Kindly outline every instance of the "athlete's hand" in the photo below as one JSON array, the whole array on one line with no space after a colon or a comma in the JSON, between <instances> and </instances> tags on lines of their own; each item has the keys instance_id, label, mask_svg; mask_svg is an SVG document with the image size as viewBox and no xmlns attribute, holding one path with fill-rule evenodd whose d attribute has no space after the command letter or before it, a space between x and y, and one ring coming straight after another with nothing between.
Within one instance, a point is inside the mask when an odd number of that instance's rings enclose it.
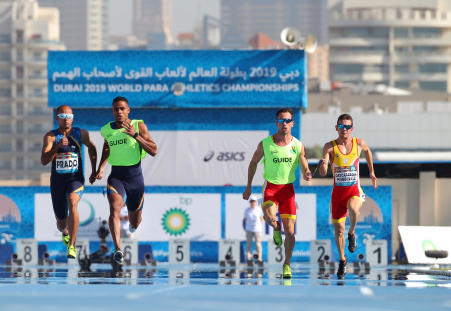
<instances>
[{"instance_id":1,"label":"athlete's hand","mask_svg":"<svg viewBox=\"0 0 451 311\"><path fill-rule=\"evenodd\" d=\"M103 175L103 170L101 170L97 171L94 175L94 178L100 180L102 179Z\"/></svg>"},{"instance_id":2,"label":"athlete's hand","mask_svg":"<svg viewBox=\"0 0 451 311\"><path fill-rule=\"evenodd\" d=\"M63 138L58 142L57 147L60 148L63 146L64 146L68 145L68 141L67 137L63 136Z\"/></svg>"},{"instance_id":3,"label":"athlete's hand","mask_svg":"<svg viewBox=\"0 0 451 311\"><path fill-rule=\"evenodd\" d=\"M248 200L252 192L252 189L250 188L246 188L246 189L243 193L243 198L244 200Z\"/></svg>"},{"instance_id":4,"label":"athlete's hand","mask_svg":"<svg viewBox=\"0 0 451 311\"><path fill-rule=\"evenodd\" d=\"M303 179L307 181L310 181L312 178L313 177L311 172L310 171L306 172L303 176Z\"/></svg>"},{"instance_id":5,"label":"athlete's hand","mask_svg":"<svg viewBox=\"0 0 451 311\"><path fill-rule=\"evenodd\" d=\"M90 176L89 179L89 183L90 181L91 185L95 182L97 178L96 179L97 175L97 174L98 173L93 171Z\"/></svg>"},{"instance_id":6,"label":"athlete's hand","mask_svg":"<svg viewBox=\"0 0 451 311\"><path fill-rule=\"evenodd\" d=\"M127 120L123 122L123 126L125 129L124 133L125 133L133 137L135 135L136 131L134 127L130 124L130 120Z\"/></svg>"},{"instance_id":7,"label":"athlete's hand","mask_svg":"<svg viewBox=\"0 0 451 311\"><path fill-rule=\"evenodd\" d=\"M374 173L370 173L370 177L372 180L372 184L373 182L374 189L375 189L379 188L377 186L377 179Z\"/></svg>"}]
</instances>

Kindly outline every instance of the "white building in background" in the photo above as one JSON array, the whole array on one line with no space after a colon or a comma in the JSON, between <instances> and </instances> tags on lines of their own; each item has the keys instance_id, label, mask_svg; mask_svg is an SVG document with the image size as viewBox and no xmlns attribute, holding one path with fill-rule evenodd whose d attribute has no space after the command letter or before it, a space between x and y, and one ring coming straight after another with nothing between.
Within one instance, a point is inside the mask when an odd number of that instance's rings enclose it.
<instances>
[{"instance_id":1,"label":"white building in background","mask_svg":"<svg viewBox=\"0 0 451 311\"><path fill-rule=\"evenodd\" d=\"M332 80L357 83L362 81L367 84L385 84L391 86L414 90L418 89L444 91L451 92L451 0L380 0L376 1L364 0L329 0L329 15L330 74Z\"/></svg>"},{"instance_id":2,"label":"white building in background","mask_svg":"<svg viewBox=\"0 0 451 311\"><path fill-rule=\"evenodd\" d=\"M40 7L55 7L59 9L60 13L61 40L66 46L68 50L106 50L109 46L109 9L108 0L38 0Z\"/></svg>"},{"instance_id":3,"label":"white building in background","mask_svg":"<svg viewBox=\"0 0 451 311\"><path fill-rule=\"evenodd\" d=\"M0 7L0 167L0 179L39 179L42 172L48 172L48 167L43 167L40 161L43 135L53 127L53 114L47 103L47 56L48 50L65 50L65 46L60 43L59 12L57 8L39 8L37 0L0 0Z\"/></svg>"},{"instance_id":4,"label":"white building in background","mask_svg":"<svg viewBox=\"0 0 451 311\"><path fill-rule=\"evenodd\" d=\"M133 11L132 30L132 34L141 40L149 40L149 34L155 34L153 35L165 34L167 43L172 44L173 40L171 33L172 25L172 0L133 0Z\"/></svg>"}]
</instances>

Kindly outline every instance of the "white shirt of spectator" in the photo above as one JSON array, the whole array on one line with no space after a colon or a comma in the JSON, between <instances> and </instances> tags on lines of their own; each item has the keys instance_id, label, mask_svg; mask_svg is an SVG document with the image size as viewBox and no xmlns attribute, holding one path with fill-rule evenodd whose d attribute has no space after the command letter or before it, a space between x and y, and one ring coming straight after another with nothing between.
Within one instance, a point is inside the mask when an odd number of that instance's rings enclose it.
<instances>
[{"instance_id":1,"label":"white shirt of spectator","mask_svg":"<svg viewBox=\"0 0 451 311\"><path fill-rule=\"evenodd\" d=\"M244 218L246 219L245 228L246 231L255 232L262 232L262 223L263 213L261 207L257 205L254 209L250 207L245 210Z\"/></svg>"}]
</instances>

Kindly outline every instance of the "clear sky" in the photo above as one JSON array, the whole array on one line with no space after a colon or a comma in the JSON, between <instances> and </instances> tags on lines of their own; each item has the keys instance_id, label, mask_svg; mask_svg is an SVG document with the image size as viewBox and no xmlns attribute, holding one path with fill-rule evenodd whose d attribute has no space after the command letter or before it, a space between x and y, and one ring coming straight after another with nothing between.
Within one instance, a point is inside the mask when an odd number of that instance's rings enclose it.
<instances>
[{"instance_id":1,"label":"clear sky","mask_svg":"<svg viewBox=\"0 0 451 311\"><path fill-rule=\"evenodd\" d=\"M172 34L175 39L180 32L192 32L195 27L196 23L201 23L203 15L206 14L219 18L220 16L220 0L172 0L173 8L173 21ZM132 9L133 1L131 0L109 0L110 10L110 24L109 29L111 35L124 35L131 34Z\"/></svg>"}]
</instances>

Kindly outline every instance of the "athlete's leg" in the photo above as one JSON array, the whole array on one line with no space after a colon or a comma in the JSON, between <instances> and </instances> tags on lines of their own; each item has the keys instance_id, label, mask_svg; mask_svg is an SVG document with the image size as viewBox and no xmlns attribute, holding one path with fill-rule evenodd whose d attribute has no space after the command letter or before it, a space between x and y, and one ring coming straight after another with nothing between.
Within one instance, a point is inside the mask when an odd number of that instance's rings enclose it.
<instances>
[{"instance_id":1,"label":"athlete's leg","mask_svg":"<svg viewBox=\"0 0 451 311\"><path fill-rule=\"evenodd\" d=\"M275 194L279 200L279 213L282 220L283 225L285 234L285 260L284 265L290 265L292 254L295 244L295 232L296 212L296 208L295 195L294 188L292 184L286 184Z\"/></svg>"},{"instance_id":2,"label":"athlete's leg","mask_svg":"<svg viewBox=\"0 0 451 311\"><path fill-rule=\"evenodd\" d=\"M140 224L142 220L142 210L138 211L139 212L134 212L129 210L128 212L130 225L134 228L137 229Z\"/></svg>"},{"instance_id":3,"label":"athlete's leg","mask_svg":"<svg viewBox=\"0 0 451 311\"><path fill-rule=\"evenodd\" d=\"M57 220L56 225L58 230L62 233L67 236L69 234L68 227L68 217L67 200L66 195L67 187L65 183L52 183L50 187L51 192L51 196L53 208L56 220Z\"/></svg>"},{"instance_id":4,"label":"athlete's leg","mask_svg":"<svg viewBox=\"0 0 451 311\"><path fill-rule=\"evenodd\" d=\"M295 244L295 237L294 233L295 219L286 218L282 218L282 220L285 236L285 240L284 244L285 250L285 260L284 265L290 265L290 263Z\"/></svg>"},{"instance_id":5,"label":"athlete's leg","mask_svg":"<svg viewBox=\"0 0 451 311\"><path fill-rule=\"evenodd\" d=\"M120 235L121 231L120 216L120 212L124 203L126 199L126 194L123 182L119 179L110 175L107 182L107 187L108 199L110 208L109 225L110 231L115 248L116 249L120 248Z\"/></svg>"},{"instance_id":6,"label":"athlete's leg","mask_svg":"<svg viewBox=\"0 0 451 311\"><path fill-rule=\"evenodd\" d=\"M109 226L115 248L115 249L120 248L120 235L121 231L120 216L120 212L124 203L121 195L117 193L111 193L108 195L108 199L110 207Z\"/></svg>"},{"instance_id":7,"label":"athlete's leg","mask_svg":"<svg viewBox=\"0 0 451 311\"><path fill-rule=\"evenodd\" d=\"M68 194L67 203L68 203L69 215L67 219L68 219L68 229L70 236L70 240L69 245L70 245L74 246L79 225L79 221L78 204L80 200L80 195L77 193L73 192Z\"/></svg>"},{"instance_id":8,"label":"athlete's leg","mask_svg":"<svg viewBox=\"0 0 451 311\"><path fill-rule=\"evenodd\" d=\"M280 228L278 225L277 218L277 206L271 201L267 201L262 205L262 209L264 216L264 220L272 227L279 232Z\"/></svg>"},{"instance_id":9,"label":"athlete's leg","mask_svg":"<svg viewBox=\"0 0 451 311\"><path fill-rule=\"evenodd\" d=\"M254 233L249 231L246 231L246 247L247 259L248 261L252 259L252 246Z\"/></svg>"},{"instance_id":10,"label":"athlete's leg","mask_svg":"<svg viewBox=\"0 0 451 311\"><path fill-rule=\"evenodd\" d=\"M345 261L344 249L345 251L345 239L344 235L345 229L345 221L342 221L337 223L333 223L334 229L334 236L339 256L339 260Z\"/></svg>"},{"instance_id":11,"label":"athlete's leg","mask_svg":"<svg viewBox=\"0 0 451 311\"><path fill-rule=\"evenodd\" d=\"M67 218L60 220L58 219L56 223L57 227L58 230L65 235L68 235L69 233L67 221L68 219Z\"/></svg>"},{"instance_id":12,"label":"athlete's leg","mask_svg":"<svg viewBox=\"0 0 451 311\"><path fill-rule=\"evenodd\" d=\"M129 222L132 228L137 229L142 221L142 210L144 205L145 189L144 179L142 174L132 177L128 178L126 182L124 182L124 187L126 194L127 199L126 200L129 218Z\"/></svg>"},{"instance_id":13,"label":"athlete's leg","mask_svg":"<svg viewBox=\"0 0 451 311\"><path fill-rule=\"evenodd\" d=\"M351 234L351 235L355 233L355 230L356 224L360 216L360 212L359 211L362 205L362 202L360 198L356 196L354 196L348 201L347 205L349 214L350 222L349 234Z\"/></svg>"}]
</instances>

